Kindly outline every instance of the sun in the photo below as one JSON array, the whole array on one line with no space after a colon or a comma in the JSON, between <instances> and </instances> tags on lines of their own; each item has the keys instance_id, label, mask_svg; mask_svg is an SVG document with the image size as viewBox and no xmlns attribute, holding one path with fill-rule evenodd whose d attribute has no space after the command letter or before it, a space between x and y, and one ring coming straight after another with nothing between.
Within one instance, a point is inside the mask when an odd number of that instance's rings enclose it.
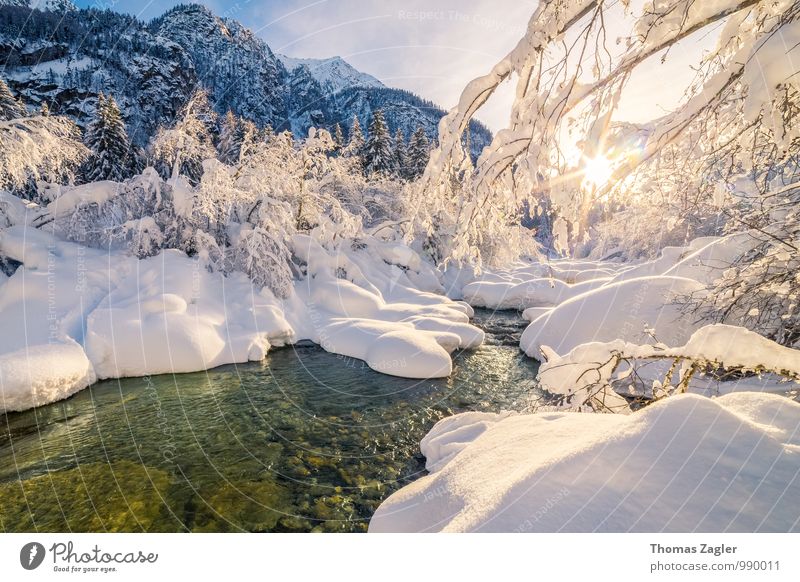
<instances>
[{"instance_id":1,"label":"sun","mask_svg":"<svg viewBox=\"0 0 800 582\"><path fill-rule=\"evenodd\" d=\"M611 161L604 156L600 155L596 157L585 159L583 172L584 176L584 185L595 188L604 186L609 180L613 173L613 165Z\"/></svg>"}]
</instances>

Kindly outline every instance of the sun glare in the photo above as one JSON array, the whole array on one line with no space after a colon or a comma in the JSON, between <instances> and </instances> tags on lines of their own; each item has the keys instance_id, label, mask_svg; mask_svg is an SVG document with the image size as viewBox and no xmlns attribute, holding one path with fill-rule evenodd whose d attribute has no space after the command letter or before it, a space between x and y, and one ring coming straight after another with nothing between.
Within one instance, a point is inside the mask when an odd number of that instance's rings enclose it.
<instances>
[{"instance_id":1,"label":"sun glare","mask_svg":"<svg viewBox=\"0 0 800 582\"><path fill-rule=\"evenodd\" d=\"M593 187L600 187L605 185L611 177L613 172L612 161L601 155L594 158L586 159L584 163L584 184Z\"/></svg>"}]
</instances>

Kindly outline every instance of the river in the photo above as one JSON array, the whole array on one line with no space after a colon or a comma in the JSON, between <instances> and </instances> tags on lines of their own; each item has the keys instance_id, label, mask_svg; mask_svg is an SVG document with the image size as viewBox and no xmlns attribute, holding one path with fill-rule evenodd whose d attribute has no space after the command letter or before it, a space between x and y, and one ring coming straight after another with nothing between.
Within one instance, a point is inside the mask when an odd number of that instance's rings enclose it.
<instances>
[{"instance_id":1,"label":"river","mask_svg":"<svg viewBox=\"0 0 800 582\"><path fill-rule=\"evenodd\" d=\"M410 380L378 374L359 361L327 353L313 344L273 350L263 362L226 366L198 373L102 381L64 401L25 412L0 416L0 531L365 531L378 504L395 490L426 473L418 442L440 418L464 411L524 410L538 394L535 379L537 363L520 353L517 342L525 323L517 312L477 311L474 323L487 331L487 341L480 349L455 354L453 376L438 380Z\"/></svg>"}]
</instances>

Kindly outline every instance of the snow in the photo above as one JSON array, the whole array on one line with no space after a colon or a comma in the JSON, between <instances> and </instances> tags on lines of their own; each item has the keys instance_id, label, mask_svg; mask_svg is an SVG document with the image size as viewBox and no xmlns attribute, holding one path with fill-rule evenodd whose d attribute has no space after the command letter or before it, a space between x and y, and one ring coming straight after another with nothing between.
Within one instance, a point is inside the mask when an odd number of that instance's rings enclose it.
<instances>
[{"instance_id":1,"label":"snow","mask_svg":"<svg viewBox=\"0 0 800 582\"><path fill-rule=\"evenodd\" d=\"M329 251L308 235L297 235L293 242L296 255L307 261L308 277L296 281L288 299L277 299L268 289L255 287L242 272L225 276L210 272L199 262L174 249L140 260L121 250L98 250L61 240L24 224L42 213L2 198L9 210L7 215L20 224L0 231L0 254L23 263L11 277L0 279L0 329L16 330L0 336L0 411L21 410L62 399L100 379L205 370L221 365L263 359L271 348L302 340L312 340L331 352L363 360L377 372L410 378L447 377L452 371L451 353L458 349L472 349L483 343L484 332L470 324L471 307L434 293L442 289L435 272L412 251L368 237L362 240L364 248ZM48 207L53 215L80 203L114 195L114 184L101 182L66 190Z\"/></svg>"},{"instance_id":2,"label":"snow","mask_svg":"<svg viewBox=\"0 0 800 582\"><path fill-rule=\"evenodd\" d=\"M741 327L722 324L715 324L703 327L694 333L684 346L665 350L665 355L679 355L699 360L706 360L727 367L741 367L748 370L766 369L773 371L784 371L788 374L800 377L800 351L780 345L756 333Z\"/></svg>"},{"instance_id":3,"label":"snow","mask_svg":"<svg viewBox=\"0 0 800 582\"><path fill-rule=\"evenodd\" d=\"M370 532L472 531L539 532L637 531L642 532L725 531L734 532L797 531L800 508L794 501L800 492L800 457L797 453L800 404L776 395L740 393L713 399L690 394L671 397L628 416L569 413L547 413L524 415L468 413L441 420L423 440L422 447L430 474L408 485L384 501L370 522Z\"/></svg>"},{"instance_id":4,"label":"snow","mask_svg":"<svg viewBox=\"0 0 800 582\"><path fill-rule=\"evenodd\" d=\"M377 79L366 73L360 72L339 56L322 59L305 58L294 58L282 55L276 55L289 72L301 66L305 66L313 78L317 80L323 88L332 93L337 93L345 89L358 86L380 88L386 86Z\"/></svg>"},{"instance_id":5,"label":"snow","mask_svg":"<svg viewBox=\"0 0 800 582\"><path fill-rule=\"evenodd\" d=\"M94 203L100 205L112 199L120 193L122 185L116 182L108 181L98 181L75 187L60 187L55 199L47 205L46 210L49 215L55 217L62 217L73 213L79 205Z\"/></svg>"},{"instance_id":6,"label":"snow","mask_svg":"<svg viewBox=\"0 0 800 582\"><path fill-rule=\"evenodd\" d=\"M97 66L96 61L89 57L75 57L69 56L69 57L39 62L28 67L21 67L8 76L9 78L21 82L28 82L35 80L42 82L46 81L51 72L56 75L64 76L69 70L84 71ZM25 45L27 50L33 50L46 45L43 42L39 47L34 43L30 43Z\"/></svg>"},{"instance_id":7,"label":"snow","mask_svg":"<svg viewBox=\"0 0 800 582\"><path fill-rule=\"evenodd\" d=\"M698 238L684 247L667 247L658 258L633 266L580 262L518 266L503 270L448 273L446 278L471 304L521 309L529 323L519 345L530 356L543 361L537 378L545 392L566 397L560 404L529 414L468 412L443 419L423 438L420 447L430 474L402 488L382 503L370 522L370 532L473 531L535 532L572 531L797 531L800 509L790 500L799 493L800 404L786 398L787 380L800 378L800 353L741 327L721 324L705 325L684 313L675 299L704 293L754 241L752 235ZM635 412L615 390L633 391L631 365L643 396L659 395L663 398ZM701 373L685 376L693 363L714 369L734 369L758 373L723 382ZM596 414L572 412L586 403L595 411L623 411L629 414ZM673 361L680 364L667 376Z\"/></svg>"},{"instance_id":8,"label":"snow","mask_svg":"<svg viewBox=\"0 0 800 582\"><path fill-rule=\"evenodd\" d=\"M569 299L531 322L522 335L520 346L527 355L539 359L542 345L550 346L556 353L564 354L581 344L594 341L610 341L618 339L626 341L639 341L648 336L647 330L653 329L658 341L671 345L679 345L686 341L694 330L692 320L683 316L679 305L673 303L678 297L701 292L705 287L690 278L655 276L622 281L604 286Z\"/></svg>"},{"instance_id":9,"label":"snow","mask_svg":"<svg viewBox=\"0 0 800 582\"><path fill-rule=\"evenodd\" d=\"M328 351L346 356L363 360L374 370L391 375L412 378L446 377L452 372L452 364L449 353L459 347L460 339L457 335L446 332L416 332L413 325L392 324L375 320L334 318L321 329L319 335L320 345Z\"/></svg>"},{"instance_id":10,"label":"snow","mask_svg":"<svg viewBox=\"0 0 800 582\"><path fill-rule=\"evenodd\" d=\"M28 7L44 11L56 11L61 12L67 10L76 10L75 5L69 0L0 0L0 6L9 6Z\"/></svg>"},{"instance_id":11,"label":"snow","mask_svg":"<svg viewBox=\"0 0 800 582\"><path fill-rule=\"evenodd\" d=\"M538 278L516 283L512 281L475 281L464 286L462 293L465 301L476 307L486 307L498 309L509 309L524 310L531 307L551 307L557 305L565 300L601 286L611 279L607 278L590 279L580 283L569 284L557 279Z\"/></svg>"},{"instance_id":12,"label":"snow","mask_svg":"<svg viewBox=\"0 0 800 582\"><path fill-rule=\"evenodd\" d=\"M137 262L124 282L110 291L99 305L88 315L85 348L99 378L108 378L203 370L224 364L263 359L273 342L278 345L292 336L293 330L284 318L277 301L265 294L257 292L243 275L235 274L225 279L210 273L178 251L166 251L155 257Z\"/></svg>"},{"instance_id":13,"label":"snow","mask_svg":"<svg viewBox=\"0 0 800 582\"><path fill-rule=\"evenodd\" d=\"M31 346L15 351L0 354L0 411L24 410L66 398L78 391L93 384L97 379L92 366L80 345L70 339L65 341Z\"/></svg>"},{"instance_id":14,"label":"snow","mask_svg":"<svg viewBox=\"0 0 800 582\"><path fill-rule=\"evenodd\" d=\"M723 274L725 270L729 268L736 258L751 248L755 240L749 233L745 232L723 237L701 237L693 240L685 247L665 247L657 259L643 263L620 273L614 277L614 281L658 275L664 275L690 278L709 285Z\"/></svg>"},{"instance_id":15,"label":"snow","mask_svg":"<svg viewBox=\"0 0 800 582\"><path fill-rule=\"evenodd\" d=\"M796 379L800 379L800 351L782 346L758 334L741 327L722 324L710 324L702 327L693 333L685 345L670 347L660 344L638 345L618 339L610 342L591 342L580 344L564 356L560 356L548 346L542 346L541 353L546 360L539 369L538 379L542 388L550 393L569 395L568 405L574 407L583 405L595 394L601 395L601 408L628 409L627 403L614 392L611 383L615 380L625 380L631 373L631 365L635 366L636 379L661 395L675 391L677 382L685 382L683 389L704 393L712 390L713 378L702 376L695 380L694 375L683 377L691 365L698 365L703 369L738 369L745 372L756 372ZM734 381L720 383L726 388L737 390L757 387L760 383L762 389L780 389L774 378L765 382L745 381L744 386ZM667 380L667 373L673 361L683 364ZM648 363L636 366L635 360ZM649 389L644 395L651 396Z\"/></svg>"}]
</instances>

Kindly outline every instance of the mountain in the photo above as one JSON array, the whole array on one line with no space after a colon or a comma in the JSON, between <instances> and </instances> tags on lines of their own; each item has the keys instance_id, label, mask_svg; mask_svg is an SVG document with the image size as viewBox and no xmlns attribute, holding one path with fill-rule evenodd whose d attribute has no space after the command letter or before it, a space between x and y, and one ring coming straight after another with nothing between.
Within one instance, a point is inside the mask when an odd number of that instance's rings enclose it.
<instances>
[{"instance_id":1,"label":"mountain","mask_svg":"<svg viewBox=\"0 0 800 582\"><path fill-rule=\"evenodd\" d=\"M220 114L230 109L241 116L259 122L280 126L287 115L286 70L266 43L236 21L217 17L204 7L197 5L176 7L150 23L149 28L158 38L168 38L181 47L193 65L196 83L209 91L211 100Z\"/></svg>"},{"instance_id":2,"label":"mountain","mask_svg":"<svg viewBox=\"0 0 800 582\"><path fill-rule=\"evenodd\" d=\"M421 125L432 140L436 137L438 120L445 114L441 108L409 92L384 86L378 79L357 70L338 56L327 59L296 59L274 54L267 43L235 20L216 16L202 5L179 5L147 24L131 16L107 10L65 8L46 10L31 9L23 0L0 0L0 62L5 63L0 74L29 107L37 108L46 102L53 113L68 115L84 128L95 108L99 91L113 95L119 104L133 142L144 146L160 125L169 125L196 88L205 88L215 109L221 114L229 110L262 126L269 124L278 130L288 129L302 137L311 126L331 128L339 122L347 133L356 114L365 128L376 108L383 108L391 132L400 127L407 136ZM472 123L472 147L475 156L491 138L490 132L483 125ZM66 6L66 0L47 0L47 6Z\"/></svg>"},{"instance_id":3,"label":"mountain","mask_svg":"<svg viewBox=\"0 0 800 582\"><path fill-rule=\"evenodd\" d=\"M384 88L384 84L373 76L359 71L339 56L323 59L301 59L278 55L278 57L289 72L293 72L299 67L306 67L309 73L321 86L327 93L335 93L351 87L369 87Z\"/></svg>"},{"instance_id":4,"label":"mountain","mask_svg":"<svg viewBox=\"0 0 800 582\"><path fill-rule=\"evenodd\" d=\"M66 10L77 10L76 6L69 0L0 0L0 7L5 6L28 8L32 8L44 11L49 11L62 12Z\"/></svg>"}]
</instances>

